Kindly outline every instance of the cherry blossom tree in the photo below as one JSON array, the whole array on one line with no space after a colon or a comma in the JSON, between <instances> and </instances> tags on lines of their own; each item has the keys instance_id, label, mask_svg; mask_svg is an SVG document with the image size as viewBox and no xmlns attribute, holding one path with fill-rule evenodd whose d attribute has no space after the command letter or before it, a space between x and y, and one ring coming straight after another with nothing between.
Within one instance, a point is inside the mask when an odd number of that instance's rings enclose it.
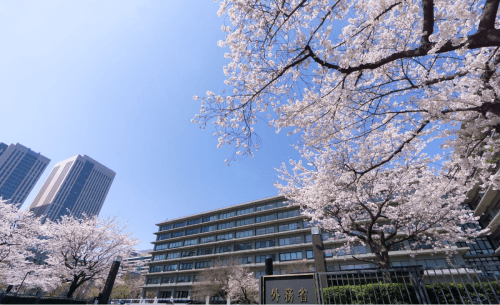
<instances>
[{"instance_id":1,"label":"cherry blossom tree","mask_svg":"<svg viewBox=\"0 0 500 305\"><path fill-rule=\"evenodd\" d=\"M53 269L55 274L59 276L63 283L69 283L69 288L66 297L71 298L78 287L92 279L94 280L105 279L109 272L112 262L119 256L124 256L131 251L134 250L134 246L138 244L137 240L130 237L131 234L125 232L126 225L121 226L116 218L99 218L96 216L88 216L84 215L81 219L66 215L55 223L51 223L50 237L51 251L47 262Z\"/></svg>"},{"instance_id":2,"label":"cherry blossom tree","mask_svg":"<svg viewBox=\"0 0 500 305\"><path fill-rule=\"evenodd\" d=\"M277 185L281 192L323 228L345 238L347 248L357 241L370 245L375 255L374 262L385 268L389 263L389 250L402 241L412 240L453 251L452 243L472 237L477 233L460 229L460 225L477 220L462 210L461 205L474 185L500 187L500 175L497 170L499 159L500 104L499 95L500 34L498 12L499 0L408 0L330 0L222 0L218 14L226 17L227 23L221 26L227 37L217 44L230 50L224 55L230 62L223 68L229 93L216 94L209 90L201 100L201 110L193 120L203 128L213 123L219 147L234 144L236 155L252 155L261 145L254 127L260 120L279 131L302 136L295 146L301 155L301 160L294 160L278 169L285 184Z\"/></svg>"},{"instance_id":3,"label":"cherry blossom tree","mask_svg":"<svg viewBox=\"0 0 500 305\"><path fill-rule=\"evenodd\" d=\"M228 280L227 295L232 300L238 300L244 304L258 304L259 285L254 273L240 265L235 265L230 276Z\"/></svg>"},{"instance_id":4,"label":"cherry blossom tree","mask_svg":"<svg viewBox=\"0 0 500 305\"><path fill-rule=\"evenodd\" d=\"M42 260L43 253L47 253L49 247L47 239L42 237L48 234L48 226L42 224L39 218L36 218L30 211L20 211L16 205L0 199L0 276L2 281L8 284L19 285L24 280L24 287L37 287L46 290L54 287L57 283L57 279L51 276L52 272Z\"/></svg>"}]
</instances>

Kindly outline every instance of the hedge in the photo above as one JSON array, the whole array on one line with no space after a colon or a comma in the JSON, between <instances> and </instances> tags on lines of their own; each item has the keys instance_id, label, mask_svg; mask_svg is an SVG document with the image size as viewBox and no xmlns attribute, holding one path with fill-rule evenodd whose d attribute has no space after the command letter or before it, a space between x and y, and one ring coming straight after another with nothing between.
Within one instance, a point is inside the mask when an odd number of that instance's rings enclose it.
<instances>
[{"instance_id":1,"label":"hedge","mask_svg":"<svg viewBox=\"0 0 500 305\"><path fill-rule=\"evenodd\" d=\"M377 304L400 303L405 304L426 303L428 302L421 299L420 303L413 284L400 283L373 283L375 284L354 285L336 286L323 289L324 303L336 304L340 303L345 304L361 304L368 303ZM430 304L463 304L496 303L500 303L500 292L498 282L478 282L473 284L450 283L448 284L443 283L429 284L424 285L428 296Z\"/></svg>"}]
</instances>

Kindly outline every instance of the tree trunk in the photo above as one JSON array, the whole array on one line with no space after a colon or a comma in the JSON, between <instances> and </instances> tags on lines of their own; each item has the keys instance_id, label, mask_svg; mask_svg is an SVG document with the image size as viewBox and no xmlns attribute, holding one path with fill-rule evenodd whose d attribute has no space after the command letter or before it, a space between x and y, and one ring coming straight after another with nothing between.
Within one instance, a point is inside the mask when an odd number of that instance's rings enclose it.
<instances>
[{"instance_id":1,"label":"tree trunk","mask_svg":"<svg viewBox=\"0 0 500 305\"><path fill-rule=\"evenodd\" d=\"M72 298L73 295L76 290L80 285L78 284L79 278L80 277L74 276L74 278L72 282L71 283L70 287L66 296L66 298Z\"/></svg>"}]
</instances>

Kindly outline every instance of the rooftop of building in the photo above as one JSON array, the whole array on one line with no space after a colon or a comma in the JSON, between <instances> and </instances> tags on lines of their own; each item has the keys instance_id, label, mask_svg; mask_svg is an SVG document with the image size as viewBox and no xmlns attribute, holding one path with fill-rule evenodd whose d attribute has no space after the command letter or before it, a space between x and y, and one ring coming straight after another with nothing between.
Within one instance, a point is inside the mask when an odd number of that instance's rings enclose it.
<instances>
[{"instance_id":1,"label":"rooftop of building","mask_svg":"<svg viewBox=\"0 0 500 305\"><path fill-rule=\"evenodd\" d=\"M183 220L187 220L192 219L203 216L208 214L225 212L233 209L238 208L244 207L256 204L260 204L274 201L279 200L283 200L286 198L281 195L274 196L242 203L229 206L200 213L189 215L171 219L166 220L155 225L159 226Z\"/></svg>"}]
</instances>

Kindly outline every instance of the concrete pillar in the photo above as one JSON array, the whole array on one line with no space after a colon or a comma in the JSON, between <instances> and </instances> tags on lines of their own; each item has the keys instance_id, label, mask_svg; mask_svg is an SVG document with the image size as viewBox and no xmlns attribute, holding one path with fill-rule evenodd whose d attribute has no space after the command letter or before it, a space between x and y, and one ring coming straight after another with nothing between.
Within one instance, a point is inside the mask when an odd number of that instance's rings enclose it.
<instances>
[{"instance_id":1,"label":"concrete pillar","mask_svg":"<svg viewBox=\"0 0 500 305\"><path fill-rule=\"evenodd\" d=\"M230 299L231 298L227 297L227 305L230 305L231 304Z\"/></svg>"},{"instance_id":2,"label":"concrete pillar","mask_svg":"<svg viewBox=\"0 0 500 305\"><path fill-rule=\"evenodd\" d=\"M210 300L210 296L206 296L206 303L204 304L209 305Z\"/></svg>"}]
</instances>

